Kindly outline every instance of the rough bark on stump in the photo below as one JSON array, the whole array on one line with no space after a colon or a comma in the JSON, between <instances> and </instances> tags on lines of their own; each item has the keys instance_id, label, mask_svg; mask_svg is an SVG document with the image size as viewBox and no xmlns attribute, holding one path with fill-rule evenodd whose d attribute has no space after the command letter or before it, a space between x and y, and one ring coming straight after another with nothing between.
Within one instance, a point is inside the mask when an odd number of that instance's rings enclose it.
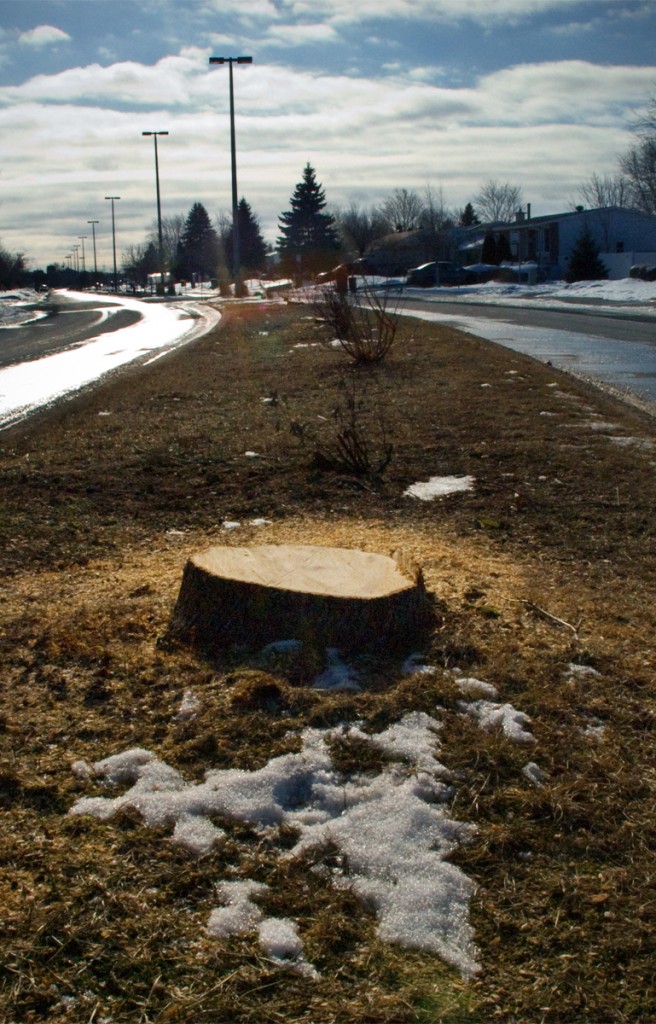
<instances>
[{"instance_id":1,"label":"rough bark on stump","mask_svg":"<svg viewBox=\"0 0 656 1024\"><path fill-rule=\"evenodd\" d=\"M290 638L321 647L336 646L343 649L362 644L393 644L401 641L412 644L433 620L432 604L424 588L422 574L396 558L349 549L310 546L266 545L247 547L217 546L192 556L187 563L169 629L169 638L212 652L236 644L255 646Z\"/></svg>"}]
</instances>

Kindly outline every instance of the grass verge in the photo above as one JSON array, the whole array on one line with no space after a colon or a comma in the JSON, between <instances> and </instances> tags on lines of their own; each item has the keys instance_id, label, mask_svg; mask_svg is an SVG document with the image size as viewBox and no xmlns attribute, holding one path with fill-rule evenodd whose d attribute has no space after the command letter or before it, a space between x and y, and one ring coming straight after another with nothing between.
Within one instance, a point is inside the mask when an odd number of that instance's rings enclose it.
<instances>
[{"instance_id":1,"label":"grass verge","mask_svg":"<svg viewBox=\"0 0 656 1024\"><path fill-rule=\"evenodd\" d=\"M442 326L405 320L394 348L377 366L354 367L302 310L246 305L232 312L218 331L146 369L132 370L1 435L3 591L0 597L0 654L4 678L0 711L4 949L2 1012L6 1021L379 1022L650 1021L656 1014L654 935L654 530L656 434L651 418L545 365ZM91 788L70 770L76 759L92 761L136 745L148 747L197 782L208 767L255 769L294 745L289 733L356 720L373 731L415 709L433 714L442 707L441 758L458 776L450 812L477 827L476 836L453 856L479 887L470 909L483 970L469 983L433 956L380 942L373 913L313 871L306 860L281 862L277 847L244 825L228 824L228 840L206 857L193 859L130 813L109 822L67 817L68 808ZM304 662L263 663L258 652L230 651L212 663L162 644L187 555L210 543L329 543L385 552L404 549L422 566L427 586L441 603L442 617L423 655L434 675L404 676L400 657L361 653L362 693L324 694L305 685L322 666ZM269 910L294 918L321 980L304 979L272 965L252 939L219 941L204 934L218 880L251 876L271 884ZM367 416L382 406L393 457L382 477L357 478L316 468L313 438L328 444L344 387L361 392ZM453 669L496 685L502 699L529 715L537 742L530 752L460 713ZM452 473L476 477L474 490L427 503L402 496L410 483ZM203 710L186 723L175 717L187 689L199 696ZM529 756L545 774L539 787L521 773Z\"/></svg>"}]
</instances>

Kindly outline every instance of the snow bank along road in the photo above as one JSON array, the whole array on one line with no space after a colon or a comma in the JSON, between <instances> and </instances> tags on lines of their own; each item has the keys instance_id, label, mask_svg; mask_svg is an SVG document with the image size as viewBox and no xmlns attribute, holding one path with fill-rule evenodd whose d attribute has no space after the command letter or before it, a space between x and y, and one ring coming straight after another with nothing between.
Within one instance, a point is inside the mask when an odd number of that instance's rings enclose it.
<instances>
[{"instance_id":1,"label":"snow bank along road","mask_svg":"<svg viewBox=\"0 0 656 1024\"><path fill-rule=\"evenodd\" d=\"M174 348L192 341L208 331L220 318L220 313L212 307L198 303L148 303L121 296L94 300L88 293L64 292L57 317L39 317L23 326L0 330L0 352L4 352L4 364L0 357L0 428L9 426L38 409L99 379L109 372L131 362L150 362ZM6 344L1 334L7 334Z\"/></svg>"}]
</instances>

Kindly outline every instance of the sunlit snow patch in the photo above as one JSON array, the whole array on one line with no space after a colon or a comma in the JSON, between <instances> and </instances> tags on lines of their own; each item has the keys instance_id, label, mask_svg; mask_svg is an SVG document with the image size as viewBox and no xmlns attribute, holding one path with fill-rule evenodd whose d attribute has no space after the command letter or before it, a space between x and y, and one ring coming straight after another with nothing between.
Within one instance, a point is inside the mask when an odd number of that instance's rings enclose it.
<instances>
[{"instance_id":1,"label":"sunlit snow patch","mask_svg":"<svg viewBox=\"0 0 656 1024\"><path fill-rule=\"evenodd\" d=\"M465 677L457 673L456 685L465 695L494 699L498 697L498 691L494 685L474 677Z\"/></svg>"},{"instance_id":2,"label":"sunlit snow patch","mask_svg":"<svg viewBox=\"0 0 656 1024\"><path fill-rule=\"evenodd\" d=\"M531 721L530 717L524 713L519 711L508 703L500 704L484 700L479 700L472 703L461 705L462 710L469 716L477 720L481 728L485 731L492 731L500 729L505 737L517 743L528 744L536 742L535 738L527 728Z\"/></svg>"},{"instance_id":3,"label":"sunlit snow patch","mask_svg":"<svg viewBox=\"0 0 656 1024\"><path fill-rule=\"evenodd\" d=\"M433 477L424 482L418 482L409 486L404 492L404 496L414 497L426 501L439 497L455 493L468 491L473 489L475 478L468 475L466 476L455 476Z\"/></svg>"},{"instance_id":4,"label":"sunlit snow patch","mask_svg":"<svg viewBox=\"0 0 656 1024\"><path fill-rule=\"evenodd\" d=\"M259 770L208 770L203 783L193 784L150 752L138 747L93 764L93 775L108 784L129 785L121 795L82 798L69 812L107 819L123 808L137 809L148 826L173 826L173 840L196 854L205 852L222 839L222 830L208 818L245 821L262 830L283 824L298 830L299 840L290 851L280 851L281 858L336 846L348 865L348 874L326 873L335 885L348 885L377 912L380 938L433 952L468 976L477 970L467 908L475 887L461 869L446 860L472 828L451 818L444 804L450 790L443 780L449 773L437 760L439 722L424 713L414 713L374 736L354 729L354 736L377 746L394 759L377 776L343 775L333 769L329 743L336 738L348 738L348 728L303 731L301 752L275 757ZM310 964L303 967L298 936L292 922L278 921L265 926L250 898L254 886L231 890L224 885L221 898L228 905L213 911L207 928L215 936L258 929L261 946L307 973L314 971Z\"/></svg>"}]
</instances>

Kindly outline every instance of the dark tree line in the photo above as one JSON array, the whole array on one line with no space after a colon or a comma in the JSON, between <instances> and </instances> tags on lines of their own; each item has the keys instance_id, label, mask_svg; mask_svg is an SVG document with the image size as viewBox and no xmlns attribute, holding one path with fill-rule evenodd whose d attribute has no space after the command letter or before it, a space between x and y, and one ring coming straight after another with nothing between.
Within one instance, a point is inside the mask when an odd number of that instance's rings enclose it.
<instances>
[{"instance_id":1,"label":"dark tree line","mask_svg":"<svg viewBox=\"0 0 656 1024\"><path fill-rule=\"evenodd\" d=\"M11 253L0 244L0 289L5 290L19 286L24 284L26 271L26 261L23 253Z\"/></svg>"}]
</instances>

